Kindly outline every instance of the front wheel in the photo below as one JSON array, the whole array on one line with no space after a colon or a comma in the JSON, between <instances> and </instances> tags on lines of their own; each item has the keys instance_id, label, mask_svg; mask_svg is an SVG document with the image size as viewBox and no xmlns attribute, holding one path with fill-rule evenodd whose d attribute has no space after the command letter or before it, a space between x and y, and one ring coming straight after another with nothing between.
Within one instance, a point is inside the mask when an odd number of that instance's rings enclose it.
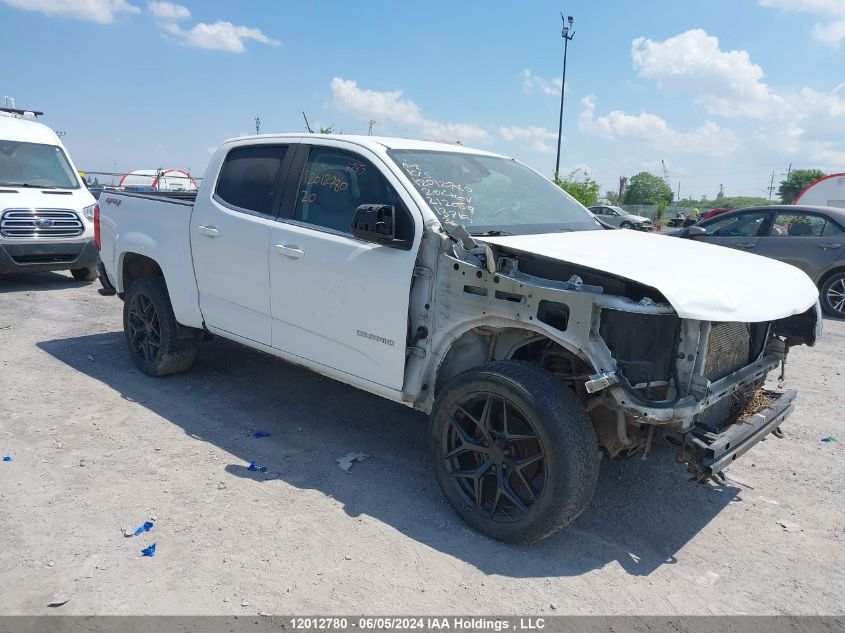
<instances>
[{"instance_id":1,"label":"front wheel","mask_svg":"<svg viewBox=\"0 0 845 633\"><path fill-rule=\"evenodd\" d=\"M820 291L822 308L828 315L841 318L845 318L845 272L841 272L833 275L825 281Z\"/></svg>"},{"instance_id":2,"label":"front wheel","mask_svg":"<svg viewBox=\"0 0 845 633\"><path fill-rule=\"evenodd\" d=\"M571 522L584 510L592 496L597 482L600 455L593 427L582 405L573 392L550 373L537 366L522 362L498 361L464 372L444 386L436 399L430 422L431 459L438 482L448 501L468 524L490 537L507 542L530 542L546 537Z\"/></svg>"},{"instance_id":3,"label":"front wheel","mask_svg":"<svg viewBox=\"0 0 845 633\"><path fill-rule=\"evenodd\" d=\"M81 268L77 269L73 269L70 271L74 279L78 281L92 281L98 278L98 274L97 269L94 265L90 267Z\"/></svg>"},{"instance_id":4,"label":"front wheel","mask_svg":"<svg viewBox=\"0 0 845 633\"><path fill-rule=\"evenodd\" d=\"M174 315L165 280L161 277L144 277L133 282L126 294L123 309L123 318L125 338L131 358L138 368L144 373L151 376L161 376L187 370L194 362L198 349L199 331L185 328L181 339L180 330Z\"/></svg>"},{"instance_id":5,"label":"front wheel","mask_svg":"<svg viewBox=\"0 0 845 633\"><path fill-rule=\"evenodd\" d=\"M627 221L623 221L620 225L620 228L626 229L630 229L634 227L632 223Z\"/></svg>"}]
</instances>

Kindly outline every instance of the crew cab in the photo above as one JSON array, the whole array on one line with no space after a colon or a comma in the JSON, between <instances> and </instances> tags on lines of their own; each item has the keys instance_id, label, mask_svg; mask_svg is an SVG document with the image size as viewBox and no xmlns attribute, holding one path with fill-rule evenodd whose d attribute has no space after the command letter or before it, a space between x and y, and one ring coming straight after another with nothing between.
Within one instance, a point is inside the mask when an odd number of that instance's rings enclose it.
<instances>
[{"instance_id":1,"label":"crew cab","mask_svg":"<svg viewBox=\"0 0 845 633\"><path fill-rule=\"evenodd\" d=\"M459 145L375 137L282 134L241 138L225 142L214 155L195 200L110 191L101 196L95 218L105 281L122 299L125 337L129 354L142 372L156 377L190 368L204 333L224 337L430 414L430 458L437 480L448 501L469 524L493 538L519 543L542 538L569 523L584 510L597 484L599 459L646 454L657 444L669 446L700 483L718 477L729 463L780 427L794 407L795 390L764 390L766 375L785 361L792 345L814 345L822 330L817 290L806 274L791 266L746 253L635 231L606 230L588 210L542 175L512 159Z\"/></svg>"},{"instance_id":2,"label":"crew cab","mask_svg":"<svg viewBox=\"0 0 845 633\"><path fill-rule=\"evenodd\" d=\"M70 270L76 280L92 280L97 278L98 252L93 241L93 216L95 200L81 181L75 167L57 134L50 128L36 121L0 112L0 274Z\"/></svg>"}]
</instances>

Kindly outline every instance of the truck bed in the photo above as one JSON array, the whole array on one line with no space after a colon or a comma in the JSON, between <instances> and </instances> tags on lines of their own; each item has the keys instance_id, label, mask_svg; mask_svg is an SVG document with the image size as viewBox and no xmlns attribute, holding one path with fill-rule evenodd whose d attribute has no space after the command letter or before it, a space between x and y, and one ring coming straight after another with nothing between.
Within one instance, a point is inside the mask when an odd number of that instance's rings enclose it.
<instances>
[{"instance_id":1,"label":"truck bed","mask_svg":"<svg viewBox=\"0 0 845 633\"><path fill-rule=\"evenodd\" d=\"M160 268L171 293L174 312L180 323L194 327L202 327L202 318L198 308L197 291L191 253L190 223L196 192L147 192L105 191L99 199L100 227L100 258L109 281L119 294L125 292L125 279L132 276L132 268L142 258L147 258Z\"/></svg>"}]
</instances>

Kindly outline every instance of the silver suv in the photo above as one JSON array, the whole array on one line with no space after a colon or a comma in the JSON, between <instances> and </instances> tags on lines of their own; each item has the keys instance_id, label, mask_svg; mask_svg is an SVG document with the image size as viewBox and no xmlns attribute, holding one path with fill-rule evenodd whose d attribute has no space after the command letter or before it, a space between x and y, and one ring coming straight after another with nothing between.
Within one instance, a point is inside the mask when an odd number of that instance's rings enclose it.
<instances>
[{"instance_id":1,"label":"silver suv","mask_svg":"<svg viewBox=\"0 0 845 633\"><path fill-rule=\"evenodd\" d=\"M589 211L607 223L620 228L641 230L646 231L652 231L653 228L651 219L630 213L617 206L595 205L589 207Z\"/></svg>"}]
</instances>

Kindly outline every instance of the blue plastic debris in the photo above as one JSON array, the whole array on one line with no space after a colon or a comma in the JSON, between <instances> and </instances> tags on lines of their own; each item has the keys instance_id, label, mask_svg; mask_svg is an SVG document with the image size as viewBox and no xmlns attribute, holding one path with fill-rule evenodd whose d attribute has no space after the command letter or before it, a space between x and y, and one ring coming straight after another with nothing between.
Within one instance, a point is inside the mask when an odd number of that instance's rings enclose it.
<instances>
[{"instance_id":1,"label":"blue plastic debris","mask_svg":"<svg viewBox=\"0 0 845 633\"><path fill-rule=\"evenodd\" d=\"M149 531L153 527L153 523L147 520L143 525L139 527L134 531L133 536L138 536L144 533Z\"/></svg>"},{"instance_id":2,"label":"blue plastic debris","mask_svg":"<svg viewBox=\"0 0 845 633\"><path fill-rule=\"evenodd\" d=\"M264 472L268 471L266 466L257 465L255 460L252 460L250 465L248 468L249 471L256 472Z\"/></svg>"},{"instance_id":3,"label":"blue plastic debris","mask_svg":"<svg viewBox=\"0 0 845 633\"><path fill-rule=\"evenodd\" d=\"M253 435L254 438L262 438L271 436L271 434L266 432L262 432L258 431L260 432L255 432Z\"/></svg>"},{"instance_id":4,"label":"blue plastic debris","mask_svg":"<svg viewBox=\"0 0 845 633\"><path fill-rule=\"evenodd\" d=\"M837 442L838 438L834 435L823 437L821 441L825 443L830 443Z\"/></svg>"},{"instance_id":5,"label":"blue plastic debris","mask_svg":"<svg viewBox=\"0 0 845 633\"><path fill-rule=\"evenodd\" d=\"M149 557L153 557L155 553L156 549L156 544L154 543L148 547L141 550L141 555L144 556Z\"/></svg>"},{"instance_id":6,"label":"blue plastic debris","mask_svg":"<svg viewBox=\"0 0 845 633\"><path fill-rule=\"evenodd\" d=\"M2 457L4 462L9 462L13 461L12 457L8 455L6 455Z\"/></svg>"}]
</instances>

